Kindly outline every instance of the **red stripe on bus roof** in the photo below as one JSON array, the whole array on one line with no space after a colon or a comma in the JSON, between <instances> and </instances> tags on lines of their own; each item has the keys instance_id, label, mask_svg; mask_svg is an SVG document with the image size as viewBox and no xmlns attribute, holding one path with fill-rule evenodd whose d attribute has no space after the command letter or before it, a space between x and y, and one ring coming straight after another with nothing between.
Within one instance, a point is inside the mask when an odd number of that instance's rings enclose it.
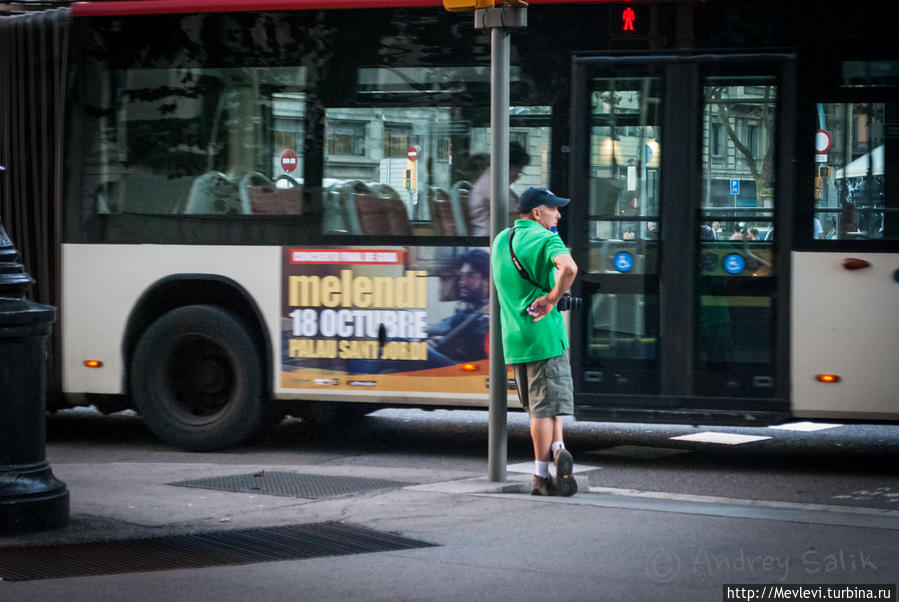
<instances>
[{"instance_id":1,"label":"red stripe on bus roof","mask_svg":"<svg viewBox=\"0 0 899 602\"><path fill-rule=\"evenodd\" d=\"M294 10L405 7L433 7L442 6L442 0L262 0L258 1L250 0L122 0L120 1L76 2L72 4L71 14L75 17L126 15L196 13ZM532 4L593 3L612 0L530 0Z\"/></svg>"},{"instance_id":2,"label":"red stripe on bus roof","mask_svg":"<svg viewBox=\"0 0 899 602\"><path fill-rule=\"evenodd\" d=\"M442 0L264 0L260 1L246 0L125 0L113 2L77 2L72 5L72 15L76 17L89 16L194 13L289 10L366 8L424 6L442 6Z\"/></svg>"}]
</instances>

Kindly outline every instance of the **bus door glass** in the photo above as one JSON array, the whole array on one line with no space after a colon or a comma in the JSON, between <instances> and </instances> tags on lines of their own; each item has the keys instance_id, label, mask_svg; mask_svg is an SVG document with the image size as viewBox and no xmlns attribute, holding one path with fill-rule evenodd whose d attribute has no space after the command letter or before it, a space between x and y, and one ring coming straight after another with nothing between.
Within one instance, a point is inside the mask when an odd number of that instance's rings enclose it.
<instances>
[{"instance_id":1,"label":"bus door glass","mask_svg":"<svg viewBox=\"0 0 899 602\"><path fill-rule=\"evenodd\" d=\"M778 196L785 198L774 175L784 161L778 150L789 147L778 137L786 58L728 57L577 57L575 61L571 178L572 203L569 210L569 243L580 268L577 290L584 298L583 311L571 314L577 413L586 418L592 411L627 418L637 412L705 412L777 411L784 404L786 379L779 376L776 358L786 353L786 313L777 294L785 271L776 251L775 225L781 223Z\"/></svg>"},{"instance_id":2,"label":"bus door glass","mask_svg":"<svg viewBox=\"0 0 899 602\"><path fill-rule=\"evenodd\" d=\"M773 78L741 78L707 77L703 86L702 201L700 211L696 308L695 393L702 395L747 396L770 396L773 392L774 375L770 367L773 362L774 227L775 125L777 89Z\"/></svg>"},{"instance_id":3,"label":"bus door glass","mask_svg":"<svg viewBox=\"0 0 899 602\"><path fill-rule=\"evenodd\" d=\"M591 300L586 307L586 355L591 368L584 375L588 381L604 385L605 390L657 393L658 345L658 245L660 143L660 79L649 77L600 78L591 80L589 119L589 186L587 228L588 251L583 271L584 293Z\"/></svg>"}]
</instances>

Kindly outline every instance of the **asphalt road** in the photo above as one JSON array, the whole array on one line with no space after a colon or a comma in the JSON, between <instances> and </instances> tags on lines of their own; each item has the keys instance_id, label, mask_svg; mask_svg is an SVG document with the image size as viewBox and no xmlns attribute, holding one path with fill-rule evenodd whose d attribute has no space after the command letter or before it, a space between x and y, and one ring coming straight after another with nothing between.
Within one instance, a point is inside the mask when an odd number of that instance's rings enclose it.
<instances>
[{"instance_id":1,"label":"asphalt road","mask_svg":"<svg viewBox=\"0 0 899 602\"><path fill-rule=\"evenodd\" d=\"M810 422L785 424L791 429L762 427L731 427L577 422L572 419L566 425L566 444L592 486L745 499L867 507L899 510L899 425L862 425ZM481 411L382 410L345 425L320 425L289 418L266 435L248 445L211 454L186 454L157 440L132 412L103 416L87 408L56 413L48 420L48 459L64 454L66 461L184 461L186 456L191 462L289 464L293 462L445 470L487 474L487 412ZM532 453L526 416L516 411L508 415L508 464L510 473L529 470Z\"/></svg>"}]
</instances>

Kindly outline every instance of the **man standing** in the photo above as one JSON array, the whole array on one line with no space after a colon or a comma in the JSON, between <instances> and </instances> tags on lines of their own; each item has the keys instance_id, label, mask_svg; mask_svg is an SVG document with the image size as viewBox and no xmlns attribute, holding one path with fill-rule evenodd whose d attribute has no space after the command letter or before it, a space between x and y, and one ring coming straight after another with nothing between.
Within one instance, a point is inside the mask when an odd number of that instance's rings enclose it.
<instances>
[{"instance_id":1,"label":"man standing","mask_svg":"<svg viewBox=\"0 0 899 602\"><path fill-rule=\"evenodd\" d=\"M578 488L572 475L573 461L563 442L563 416L573 414L573 390L568 352L569 343L563 319L555 305L569 289L577 275L577 266L555 230L561 216L558 208L567 205L571 199L558 197L545 188L527 188L519 198L519 217L512 228L507 228L498 234L492 245L491 267L500 307L504 361L513 366L519 397L529 416L535 459L535 474L531 490L532 495L573 495ZM555 463L555 480L550 477L548 468L550 461Z\"/></svg>"}]
</instances>

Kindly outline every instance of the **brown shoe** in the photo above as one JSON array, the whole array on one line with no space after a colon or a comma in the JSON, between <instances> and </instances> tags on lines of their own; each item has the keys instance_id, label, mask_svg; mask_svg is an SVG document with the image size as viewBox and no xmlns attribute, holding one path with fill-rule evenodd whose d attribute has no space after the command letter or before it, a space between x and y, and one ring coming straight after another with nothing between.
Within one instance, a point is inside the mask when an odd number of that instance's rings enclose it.
<instances>
[{"instance_id":1,"label":"brown shoe","mask_svg":"<svg viewBox=\"0 0 899 602\"><path fill-rule=\"evenodd\" d=\"M573 474L573 459L570 453L564 448L559 448L554 455L555 474L556 474L553 485L556 495L568 497L574 495L577 491L577 483Z\"/></svg>"},{"instance_id":2,"label":"brown shoe","mask_svg":"<svg viewBox=\"0 0 899 602\"><path fill-rule=\"evenodd\" d=\"M540 496L551 496L555 495L555 490L551 478L546 477L542 477L535 475L532 484L531 491L531 495Z\"/></svg>"}]
</instances>

